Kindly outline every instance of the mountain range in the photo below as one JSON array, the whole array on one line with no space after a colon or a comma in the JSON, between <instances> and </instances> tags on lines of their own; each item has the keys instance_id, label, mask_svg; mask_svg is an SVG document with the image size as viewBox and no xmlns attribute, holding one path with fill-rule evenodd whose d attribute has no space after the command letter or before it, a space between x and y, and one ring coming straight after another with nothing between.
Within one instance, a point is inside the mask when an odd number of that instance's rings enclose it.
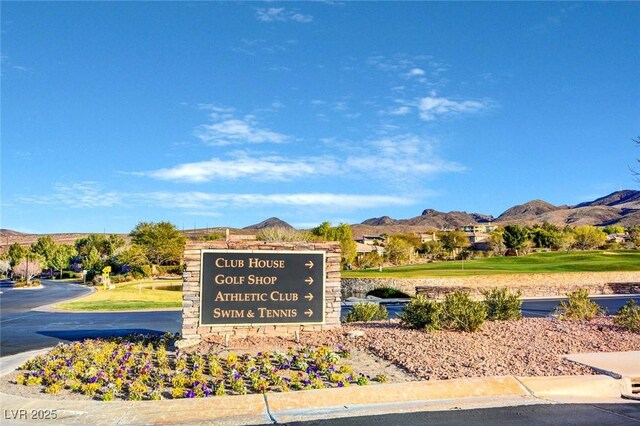
<instances>
[{"instance_id":1,"label":"mountain range","mask_svg":"<svg viewBox=\"0 0 640 426\"><path fill-rule=\"evenodd\" d=\"M497 217L479 213L469 213L462 211L441 212L433 209L426 209L418 216L407 219L394 219L388 216L367 219L360 224L354 225L354 234L381 233L377 228L383 227L392 228L390 232L412 232L421 229L450 229L472 224L482 224L491 223L497 225L516 224L527 225L546 222L559 226L595 225L599 226L614 225L629 226L640 225L640 191L628 190L622 190L597 199L572 206L568 205L557 206L542 200L537 199L509 208Z\"/></svg>"},{"instance_id":2,"label":"mountain range","mask_svg":"<svg viewBox=\"0 0 640 426\"><path fill-rule=\"evenodd\" d=\"M640 191L628 190L621 190L589 202L585 202L575 205L556 205L537 199L509 208L497 217L480 213L468 213L464 211L441 212L433 209L426 209L418 216L406 219L396 219L386 216L367 219L361 223L352 225L353 237L358 238L364 235L394 234L409 232L422 232L430 230L452 229L471 224L484 224L491 223L497 225L518 224L525 225L546 222L559 226L595 225L597 226L620 225L624 227L640 225ZM34 243L38 235L24 234L7 229L0 229L0 245L8 245L15 241L24 244ZM273 217L261 222L241 229L234 229L232 233L251 234L265 228L276 227L294 228L292 226L278 218ZM58 242L71 243L85 234L52 234ZM188 236L202 234L203 230L184 231ZM207 232L214 230L224 233L224 228L210 228Z\"/></svg>"}]
</instances>

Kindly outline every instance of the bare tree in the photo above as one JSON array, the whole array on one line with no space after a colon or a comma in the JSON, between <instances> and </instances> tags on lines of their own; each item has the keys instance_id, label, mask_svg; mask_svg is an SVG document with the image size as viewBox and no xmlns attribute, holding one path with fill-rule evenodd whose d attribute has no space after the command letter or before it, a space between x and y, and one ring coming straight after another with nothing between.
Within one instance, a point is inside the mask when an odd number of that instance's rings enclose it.
<instances>
[{"instance_id":1,"label":"bare tree","mask_svg":"<svg viewBox=\"0 0 640 426\"><path fill-rule=\"evenodd\" d=\"M41 263L38 259L34 258L29 259L29 256L13 267L13 271L16 276L24 277L27 283L29 283L33 277L41 273L42 269Z\"/></svg>"}]
</instances>

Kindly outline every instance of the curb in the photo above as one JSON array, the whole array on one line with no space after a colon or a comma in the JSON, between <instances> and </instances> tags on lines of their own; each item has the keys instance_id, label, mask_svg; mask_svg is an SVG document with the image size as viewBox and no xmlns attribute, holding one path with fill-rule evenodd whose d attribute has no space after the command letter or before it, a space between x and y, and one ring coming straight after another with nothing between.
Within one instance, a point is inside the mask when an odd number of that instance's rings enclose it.
<instances>
[{"instance_id":1,"label":"curb","mask_svg":"<svg viewBox=\"0 0 640 426\"><path fill-rule=\"evenodd\" d=\"M29 412L33 409L55 411L58 420L65 424L90 424L99 425L122 424L207 424L211 423L235 425L264 424L364 415L432 410L466 409L556 403L544 398L581 397L621 398L623 383L608 376L521 377L504 376L497 377L452 379L444 381L426 381L312 390L287 393L275 393L195 399L132 402L128 401L109 402L28 398L5 394L0 394L4 409L14 413Z\"/></svg>"}]
</instances>

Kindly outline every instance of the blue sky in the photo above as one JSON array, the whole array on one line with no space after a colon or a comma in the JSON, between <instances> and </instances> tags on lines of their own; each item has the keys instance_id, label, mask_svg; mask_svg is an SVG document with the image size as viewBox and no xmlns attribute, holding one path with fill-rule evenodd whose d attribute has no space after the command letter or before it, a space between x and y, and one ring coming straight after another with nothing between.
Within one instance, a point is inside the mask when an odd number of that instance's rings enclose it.
<instances>
[{"instance_id":1,"label":"blue sky","mask_svg":"<svg viewBox=\"0 0 640 426\"><path fill-rule=\"evenodd\" d=\"M1 171L2 227L25 232L128 232L140 221L170 221L180 228L224 226L244 227L274 215L298 227L312 227L323 221L357 223L374 216L414 217L426 208L499 214L513 205L540 198L555 204L575 204L624 188L638 189L628 169L640 154L630 139L640 135L640 26L640 7L637 3L277 2L256 3L176 2L2 2L1 9L2 100Z\"/></svg>"}]
</instances>

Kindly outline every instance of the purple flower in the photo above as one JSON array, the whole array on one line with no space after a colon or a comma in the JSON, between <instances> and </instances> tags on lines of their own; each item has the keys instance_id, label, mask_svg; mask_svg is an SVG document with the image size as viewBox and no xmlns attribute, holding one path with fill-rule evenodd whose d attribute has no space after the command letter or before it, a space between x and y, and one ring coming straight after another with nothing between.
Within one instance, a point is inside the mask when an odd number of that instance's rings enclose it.
<instances>
[{"instance_id":1,"label":"purple flower","mask_svg":"<svg viewBox=\"0 0 640 426\"><path fill-rule=\"evenodd\" d=\"M195 398L196 396L196 394L192 388L185 393L185 398Z\"/></svg>"},{"instance_id":2,"label":"purple flower","mask_svg":"<svg viewBox=\"0 0 640 426\"><path fill-rule=\"evenodd\" d=\"M92 377L88 380L88 383L94 383L98 380L97 377L94 376Z\"/></svg>"},{"instance_id":3,"label":"purple flower","mask_svg":"<svg viewBox=\"0 0 640 426\"><path fill-rule=\"evenodd\" d=\"M341 388L342 387L344 387L344 383L343 381L339 381L337 385L337 386Z\"/></svg>"},{"instance_id":4,"label":"purple flower","mask_svg":"<svg viewBox=\"0 0 640 426\"><path fill-rule=\"evenodd\" d=\"M233 378L236 380L239 380L241 378L241 374L237 372L233 374Z\"/></svg>"}]
</instances>

